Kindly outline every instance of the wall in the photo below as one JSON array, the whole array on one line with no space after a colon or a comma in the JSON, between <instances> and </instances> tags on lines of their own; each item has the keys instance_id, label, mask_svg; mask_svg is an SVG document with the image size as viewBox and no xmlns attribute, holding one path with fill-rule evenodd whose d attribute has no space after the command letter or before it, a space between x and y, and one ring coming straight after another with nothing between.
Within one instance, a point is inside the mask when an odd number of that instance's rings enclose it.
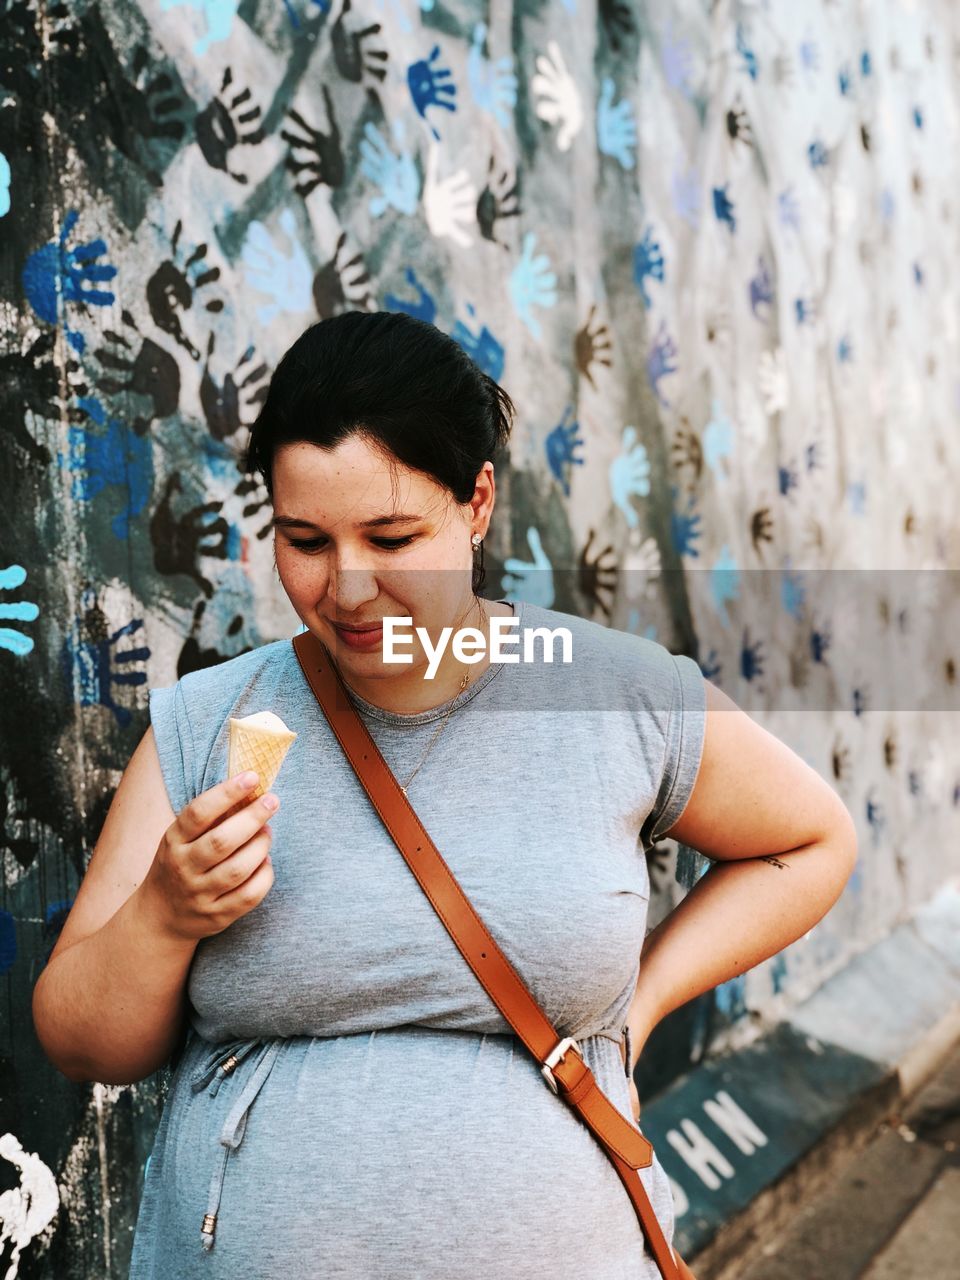
<instances>
[{"instance_id":1,"label":"wall","mask_svg":"<svg viewBox=\"0 0 960 1280\"><path fill-rule=\"evenodd\" d=\"M662 1085L748 1024L770 1022L932 894L959 866L950 826L960 799L960 766L945 710L956 708L956 526L948 477L957 464L957 145L960 21L950 3L749 3L419 0L146 0L141 4L5 0L0 78L0 392L4 429L0 514L0 979L0 1271L11 1277L124 1276L141 1175L163 1095L160 1079L133 1088L73 1087L44 1061L30 1029L29 994L73 899L118 779L147 723L147 688L297 630L272 568L266 492L237 462L271 367L310 321L348 309L403 310L438 324L507 387L520 409L514 441L498 472L498 509L487 545L490 595L514 594L649 635L697 657L705 673L834 783L857 819L863 854L843 900L824 922L785 952L678 1013L652 1042L647 1087ZM651 853L655 921L704 868L668 844Z\"/></svg>"}]
</instances>

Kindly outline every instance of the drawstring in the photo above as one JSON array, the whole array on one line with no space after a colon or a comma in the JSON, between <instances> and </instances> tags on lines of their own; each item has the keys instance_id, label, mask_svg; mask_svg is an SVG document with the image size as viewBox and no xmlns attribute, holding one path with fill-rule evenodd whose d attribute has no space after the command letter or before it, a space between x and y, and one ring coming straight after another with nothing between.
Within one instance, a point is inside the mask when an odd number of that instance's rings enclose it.
<instances>
[{"instance_id":1,"label":"drawstring","mask_svg":"<svg viewBox=\"0 0 960 1280\"><path fill-rule=\"evenodd\" d=\"M217 1045L213 1054L194 1074L192 1085L194 1093L209 1087L210 1096L216 1095L225 1079L260 1046L264 1046L255 1069L230 1110L219 1137L219 1142L223 1149L218 1155L210 1183L207 1206L201 1225L201 1245L206 1252L213 1248L216 1224L226 1167L230 1154L238 1149L243 1139L249 1111L271 1071L284 1042L280 1037L267 1042L257 1039Z\"/></svg>"}]
</instances>

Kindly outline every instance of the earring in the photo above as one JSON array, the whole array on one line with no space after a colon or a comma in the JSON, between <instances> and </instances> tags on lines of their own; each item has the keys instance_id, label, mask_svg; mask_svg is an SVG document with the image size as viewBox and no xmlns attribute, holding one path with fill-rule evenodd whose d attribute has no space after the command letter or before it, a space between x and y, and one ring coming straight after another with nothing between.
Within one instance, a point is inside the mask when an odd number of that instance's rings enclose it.
<instances>
[{"instance_id":1,"label":"earring","mask_svg":"<svg viewBox=\"0 0 960 1280\"><path fill-rule=\"evenodd\" d=\"M472 536L471 543L474 550L478 550L482 542L482 536L479 532L475 532Z\"/></svg>"}]
</instances>

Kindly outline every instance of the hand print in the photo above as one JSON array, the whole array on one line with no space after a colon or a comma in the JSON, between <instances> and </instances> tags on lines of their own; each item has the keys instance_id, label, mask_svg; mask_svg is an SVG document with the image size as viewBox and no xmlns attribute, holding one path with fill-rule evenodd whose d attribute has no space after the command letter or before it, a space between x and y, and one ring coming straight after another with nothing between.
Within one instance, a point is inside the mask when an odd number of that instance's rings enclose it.
<instances>
[{"instance_id":1,"label":"hand print","mask_svg":"<svg viewBox=\"0 0 960 1280\"><path fill-rule=\"evenodd\" d=\"M764 257L759 256L757 266L757 273L749 280L749 298L751 310L754 317L766 323L770 318L769 311L775 299L775 294L769 267ZM762 317L759 313L761 307L768 308L768 314Z\"/></svg>"},{"instance_id":2,"label":"hand print","mask_svg":"<svg viewBox=\"0 0 960 1280\"><path fill-rule=\"evenodd\" d=\"M612 616L612 600L614 596L617 578L617 565L613 547L610 543L601 551L591 554L596 531L591 528L588 532L587 542L580 554L578 562L578 583L580 591L593 607L601 610L609 623Z\"/></svg>"},{"instance_id":3,"label":"hand print","mask_svg":"<svg viewBox=\"0 0 960 1280\"><path fill-rule=\"evenodd\" d=\"M778 218L782 226L796 231L800 231L800 207L791 185L778 194L777 201Z\"/></svg>"},{"instance_id":4,"label":"hand print","mask_svg":"<svg viewBox=\"0 0 960 1280\"><path fill-rule=\"evenodd\" d=\"M567 69L559 44L554 39L547 43L548 56L541 54L536 57L537 72L530 81L531 89L536 96L535 110L538 117L551 125L558 125L557 144L559 150L565 152L569 149L574 137L580 132L584 120L582 100L576 81Z\"/></svg>"},{"instance_id":5,"label":"hand print","mask_svg":"<svg viewBox=\"0 0 960 1280\"><path fill-rule=\"evenodd\" d=\"M726 112L725 121L727 134L732 143L741 142L748 148L753 146L754 139L752 129L747 115L741 105L735 105Z\"/></svg>"},{"instance_id":6,"label":"hand print","mask_svg":"<svg viewBox=\"0 0 960 1280\"><path fill-rule=\"evenodd\" d=\"M278 222L281 234L289 247L287 251L273 239L263 222L253 221L249 224L241 256L249 285L258 292L272 299L269 304L256 308L259 324L268 325L280 314L303 315L313 308L312 284L313 269L297 234L297 221L292 209L286 208L280 212Z\"/></svg>"},{"instance_id":7,"label":"hand print","mask_svg":"<svg viewBox=\"0 0 960 1280\"><path fill-rule=\"evenodd\" d=\"M560 483L566 497L570 497L570 485L568 475L568 467L575 465L583 465L584 459L576 455L576 451L584 445L584 438L578 434L580 424L576 421L568 421L574 409L569 404L564 410L561 420L548 434L545 444L547 459L552 473Z\"/></svg>"},{"instance_id":8,"label":"hand print","mask_svg":"<svg viewBox=\"0 0 960 1280\"><path fill-rule=\"evenodd\" d=\"M419 293L418 302L411 302L389 292L386 293L384 300L386 310L401 312L430 323L436 323L437 306L435 298L418 278L414 269L408 265L403 273L407 283Z\"/></svg>"},{"instance_id":9,"label":"hand print","mask_svg":"<svg viewBox=\"0 0 960 1280\"><path fill-rule=\"evenodd\" d=\"M831 769L835 781L841 784L849 783L851 770L851 751L845 744L840 736L835 739L831 754Z\"/></svg>"},{"instance_id":10,"label":"hand print","mask_svg":"<svg viewBox=\"0 0 960 1280\"><path fill-rule=\"evenodd\" d=\"M148 677L145 670L130 670L132 666L144 665L152 654L147 646L122 650L118 647L121 640L143 629L143 618L135 618L112 631L106 615L92 588L88 586L84 591L82 599L83 613L73 626L61 652L61 664L68 682L74 691L74 701L81 706L102 706L110 709L120 727L125 728L133 721L130 709L115 702L113 694L113 686L134 687L146 685Z\"/></svg>"},{"instance_id":11,"label":"hand print","mask_svg":"<svg viewBox=\"0 0 960 1280\"><path fill-rule=\"evenodd\" d=\"M622 513L630 530L639 525L639 518L631 502L632 496L647 496L650 491L650 464L645 446L637 441L637 429L630 424L623 428L620 451L609 467L608 480L612 500Z\"/></svg>"},{"instance_id":12,"label":"hand print","mask_svg":"<svg viewBox=\"0 0 960 1280\"><path fill-rule=\"evenodd\" d=\"M799 474L795 465L786 465L780 464L777 469L779 495L789 499L791 492L799 486Z\"/></svg>"},{"instance_id":13,"label":"hand print","mask_svg":"<svg viewBox=\"0 0 960 1280\"><path fill-rule=\"evenodd\" d=\"M329 318L345 308L357 310L375 310L375 300L369 288L371 281L363 261L363 255L358 252L346 262L340 263L341 253L346 251L347 232L341 231L336 244L333 258L320 266L313 280L312 291L315 308L321 319Z\"/></svg>"},{"instance_id":14,"label":"hand print","mask_svg":"<svg viewBox=\"0 0 960 1280\"><path fill-rule=\"evenodd\" d=\"M122 316L125 332L104 330L105 343L96 352L96 358L103 371L96 380L97 389L107 394L141 399L148 402L146 415L131 414L133 429L143 435L151 421L172 416L178 410L181 381L179 365L172 355L149 338L142 338L131 314L124 309ZM140 344L134 354L133 343Z\"/></svg>"},{"instance_id":15,"label":"hand print","mask_svg":"<svg viewBox=\"0 0 960 1280\"><path fill-rule=\"evenodd\" d=\"M577 330L574 341L574 351L576 366L580 374L587 379L592 387L596 390L596 385L593 378L592 365L597 364L612 368L612 361L607 357L612 350L612 344L609 338L609 330L606 324L600 323L596 329L590 329L596 312L596 304L592 302L586 322Z\"/></svg>"},{"instance_id":16,"label":"hand print","mask_svg":"<svg viewBox=\"0 0 960 1280\"><path fill-rule=\"evenodd\" d=\"M872 839L875 845L879 845L886 825L886 819L882 805L875 798L875 788L871 787L866 797L864 817L871 832Z\"/></svg>"},{"instance_id":17,"label":"hand print","mask_svg":"<svg viewBox=\"0 0 960 1280\"><path fill-rule=\"evenodd\" d=\"M617 160L624 170L631 170L635 167L636 125L632 104L626 99L622 99L617 105L613 105L616 91L614 78L605 75L602 82L596 113L596 127L599 151Z\"/></svg>"},{"instance_id":18,"label":"hand print","mask_svg":"<svg viewBox=\"0 0 960 1280\"><path fill-rule=\"evenodd\" d=\"M674 362L678 353L672 338L666 330L666 321L662 319L659 328L647 359L646 366L649 381L658 401L665 407L669 407L670 403L663 394L660 385L663 379L677 370L677 366Z\"/></svg>"},{"instance_id":19,"label":"hand print","mask_svg":"<svg viewBox=\"0 0 960 1280\"><path fill-rule=\"evenodd\" d=\"M761 353L758 368L758 385L763 402L764 410L769 417L786 409L790 401L790 396L786 357L783 347L777 347L773 352L765 351Z\"/></svg>"},{"instance_id":20,"label":"hand print","mask_svg":"<svg viewBox=\"0 0 960 1280\"><path fill-rule=\"evenodd\" d=\"M0 1261L6 1265L5 1275L12 1280L18 1275L22 1256L34 1240L43 1235L57 1216L61 1201L55 1174L36 1153L26 1151L14 1134L7 1132L0 1135L0 1160L4 1165L0 1184L4 1189L0 1196ZM11 1245L8 1255L7 1242Z\"/></svg>"},{"instance_id":21,"label":"hand print","mask_svg":"<svg viewBox=\"0 0 960 1280\"><path fill-rule=\"evenodd\" d=\"M736 30L736 49L742 60L743 69L752 80L756 80L758 75L758 64L756 56L748 42L746 33L742 23L737 23Z\"/></svg>"},{"instance_id":22,"label":"hand print","mask_svg":"<svg viewBox=\"0 0 960 1280\"><path fill-rule=\"evenodd\" d=\"M678 490L672 486L671 491L673 504L670 525L672 543L679 556L688 555L694 558L699 558L699 550L696 544L702 534L700 527L701 517L695 510L696 497L693 493L688 496L686 507L682 510L677 508Z\"/></svg>"},{"instance_id":23,"label":"hand print","mask_svg":"<svg viewBox=\"0 0 960 1280\"><path fill-rule=\"evenodd\" d=\"M301 132L297 134L288 129L281 130L281 138L290 144L291 153L286 162L286 168L294 174L297 193L305 200L319 184L335 189L343 185L345 178L345 165L340 133L335 114L333 100L328 86L325 82L321 87L324 98L329 126L329 133L314 129L294 108L288 111L288 117Z\"/></svg>"},{"instance_id":24,"label":"hand print","mask_svg":"<svg viewBox=\"0 0 960 1280\"><path fill-rule=\"evenodd\" d=\"M223 502L211 501L191 507L184 515L175 515L173 511L173 494L183 492L180 471L174 471L167 479L163 495L150 520L150 535L154 550L154 566L158 572L169 576L184 574L190 577L209 599L213 594L214 587L203 575L198 566L199 557L204 556L225 560L228 556L229 524L220 513Z\"/></svg>"},{"instance_id":25,"label":"hand print","mask_svg":"<svg viewBox=\"0 0 960 1280\"><path fill-rule=\"evenodd\" d=\"M701 200L700 178L695 168L688 169L674 168L671 180L671 199L675 214L695 230L699 227Z\"/></svg>"},{"instance_id":26,"label":"hand print","mask_svg":"<svg viewBox=\"0 0 960 1280\"><path fill-rule=\"evenodd\" d=\"M214 351L215 337L211 332L200 387L200 400L204 415L212 436L220 441L226 439L242 427L250 427L255 413L244 414L242 410L257 410L266 398L270 371L264 363L253 364L254 346L249 346L240 358L232 371L228 371L220 387L210 373L210 359Z\"/></svg>"},{"instance_id":27,"label":"hand print","mask_svg":"<svg viewBox=\"0 0 960 1280\"><path fill-rule=\"evenodd\" d=\"M681 92L685 97L690 98L693 92L692 83L694 71L693 49L689 40L683 37L675 37L673 22L668 19L664 24L660 46L660 59L666 81L672 88Z\"/></svg>"},{"instance_id":28,"label":"hand print","mask_svg":"<svg viewBox=\"0 0 960 1280\"><path fill-rule=\"evenodd\" d=\"M678 430L671 445L671 454L673 465L677 471L689 467L692 473L693 484L698 483L701 477L703 468L703 452L700 440L696 433L691 429L689 421L683 417L683 429Z\"/></svg>"},{"instance_id":29,"label":"hand print","mask_svg":"<svg viewBox=\"0 0 960 1280\"><path fill-rule=\"evenodd\" d=\"M813 662L820 665L828 666L827 655L831 649L832 641L832 634L829 625L825 623L820 626L811 629L808 639L808 649Z\"/></svg>"},{"instance_id":30,"label":"hand print","mask_svg":"<svg viewBox=\"0 0 960 1280\"><path fill-rule=\"evenodd\" d=\"M502 380L505 358L504 348L485 324L475 333L458 319L451 331L451 337L455 340L483 371L496 381ZM475 314L474 308L469 303L467 309L472 318Z\"/></svg>"},{"instance_id":31,"label":"hand print","mask_svg":"<svg viewBox=\"0 0 960 1280\"><path fill-rule=\"evenodd\" d=\"M740 675L751 684L764 674L764 662L763 645L758 641L751 643L748 629L744 629L740 658Z\"/></svg>"},{"instance_id":32,"label":"hand print","mask_svg":"<svg viewBox=\"0 0 960 1280\"><path fill-rule=\"evenodd\" d=\"M514 60L511 55L504 55L493 64L483 52L489 30L484 22L474 24L467 64L469 85L474 102L480 109L492 115L504 130L510 126L512 109L516 106L518 78L513 71Z\"/></svg>"},{"instance_id":33,"label":"hand print","mask_svg":"<svg viewBox=\"0 0 960 1280\"><path fill-rule=\"evenodd\" d=\"M619 54L624 40L634 34L635 29L633 12L631 6L623 0L599 0L598 13L601 25L614 52Z\"/></svg>"},{"instance_id":34,"label":"hand print","mask_svg":"<svg viewBox=\"0 0 960 1280\"><path fill-rule=\"evenodd\" d=\"M234 652L222 653L218 649L201 647L199 639L200 627L208 602L204 599L199 601L195 607L190 631L184 642L177 660L176 673L178 679L191 672L210 668L228 659L252 651L252 646L248 645ZM243 632L244 622L242 615L235 615L221 632L229 637Z\"/></svg>"},{"instance_id":35,"label":"hand print","mask_svg":"<svg viewBox=\"0 0 960 1280\"><path fill-rule=\"evenodd\" d=\"M7 441L22 451L27 462L35 468L44 468L51 463L50 450L35 439L26 425L35 417L58 419L60 415L60 373L54 358L56 343L56 331L45 330L24 349L8 340L11 349L0 355L0 415Z\"/></svg>"},{"instance_id":36,"label":"hand print","mask_svg":"<svg viewBox=\"0 0 960 1280\"><path fill-rule=\"evenodd\" d=\"M532 561L524 561L515 557L508 557L504 563L505 573L500 577L505 599L512 600L519 598L512 594L515 587L521 591L523 600L549 608L553 605L555 594L553 570L552 565L543 548L538 530L532 526L527 529L527 542L533 557Z\"/></svg>"},{"instance_id":37,"label":"hand print","mask_svg":"<svg viewBox=\"0 0 960 1280\"><path fill-rule=\"evenodd\" d=\"M390 206L405 214L413 214L416 210L420 192L420 181L412 155L403 149L397 154L392 151L374 124L368 121L364 127L364 137L360 143L361 163L360 167L363 174L380 189L381 194L370 199L368 208L373 217L380 217ZM392 128L394 139L402 148L405 135L403 121L396 119Z\"/></svg>"},{"instance_id":38,"label":"hand print","mask_svg":"<svg viewBox=\"0 0 960 1280\"><path fill-rule=\"evenodd\" d=\"M407 73L407 83L415 109L422 119L426 120L427 107L436 106L454 113L457 109L454 100L457 90L452 78L453 72L447 67L434 65L440 56L440 44L434 44L428 59L416 61L409 66ZM440 136L435 127L430 125L434 139L440 141Z\"/></svg>"},{"instance_id":39,"label":"hand print","mask_svg":"<svg viewBox=\"0 0 960 1280\"><path fill-rule=\"evenodd\" d=\"M229 167L229 155L239 146L254 145L263 141L265 135L261 119L261 109L252 100L250 88L235 91L228 101L224 99L233 82L232 69L228 67L224 72L218 93L195 119L195 135L202 154L210 167L226 173L240 184L248 184L247 174L231 171Z\"/></svg>"},{"instance_id":40,"label":"hand print","mask_svg":"<svg viewBox=\"0 0 960 1280\"><path fill-rule=\"evenodd\" d=\"M95 398L82 397L78 403L88 421L83 425L70 425L67 432L68 452L57 454L58 464L73 474L72 497L77 502L91 502L107 487L116 486L122 490L125 501L124 509L111 519L111 529L116 537L125 540L130 536L130 522L144 510L151 494L153 478L152 448L149 437L138 435L120 419L108 418L105 409ZM89 421L98 427L107 426L106 435L95 431Z\"/></svg>"},{"instance_id":41,"label":"hand print","mask_svg":"<svg viewBox=\"0 0 960 1280\"><path fill-rule=\"evenodd\" d=\"M117 267L97 261L107 252L106 242L100 237L73 248L66 247L79 218L78 210L70 210L66 216L59 237L30 254L23 266L21 280L26 297L38 318L49 324L58 324L61 318L66 319L68 303L73 303L85 310L88 305L109 306L115 302L114 292L98 287L117 276ZM70 345L81 354L86 349L83 335L65 328Z\"/></svg>"},{"instance_id":42,"label":"hand print","mask_svg":"<svg viewBox=\"0 0 960 1280\"><path fill-rule=\"evenodd\" d=\"M730 620L726 605L728 601L740 599L740 571L735 557L727 544L724 544L710 571L710 589L714 607L723 625L729 628Z\"/></svg>"},{"instance_id":43,"label":"hand print","mask_svg":"<svg viewBox=\"0 0 960 1280\"><path fill-rule=\"evenodd\" d=\"M770 544L773 540L773 520L768 507L763 507L754 512L750 521L751 542L755 552L762 560L762 552L761 543L766 542Z\"/></svg>"},{"instance_id":44,"label":"hand print","mask_svg":"<svg viewBox=\"0 0 960 1280\"><path fill-rule=\"evenodd\" d=\"M18 630L4 626L0 628L0 647L18 656L24 656L34 649L34 639ZM39 608L36 603L27 601L14 601L12 602L0 602L0 619L24 622L35 621L39 615ZM27 571L20 565L14 564L0 570L0 591L10 591L22 586L27 577Z\"/></svg>"},{"instance_id":45,"label":"hand print","mask_svg":"<svg viewBox=\"0 0 960 1280\"><path fill-rule=\"evenodd\" d=\"M427 168L423 194L423 203L426 220L431 233L437 238L449 237L462 248L470 247L474 241L464 228L473 222L477 193L465 167L441 181L438 175L440 146L432 140L428 144Z\"/></svg>"},{"instance_id":46,"label":"hand print","mask_svg":"<svg viewBox=\"0 0 960 1280\"><path fill-rule=\"evenodd\" d=\"M728 183L721 187L712 188L713 209L717 221L728 226L731 234L735 233L736 228L735 207L728 194L727 189Z\"/></svg>"},{"instance_id":47,"label":"hand print","mask_svg":"<svg viewBox=\"0 0 960 1280\"><path fill-rule=\"evenodd\" d=\"M517 196L517 184L515 176L511 177L509 170L502 170L498 177L494 178L495 166L495 156L491 154L488 166L487 182L478 199L476 209L476 217L482 235L491 242L499 244L506 250L510 247L497 239L495 233L496 222L502 218L519 216L521 210Z\"/></svg>"},{"instance_id":48,"label":"hand print","mask_svg":"<svg viewBox=\"0 0 960 1280\"><path fill-rule=\"evenodd\" d=\"M651 536L644 537L639 528L630 531L618 571L623 584L624 596L628 603L634 605L654 595L654 582L660 577L662 569L662 558L660 549L655 538Z\"/></svg>"},{"instance_id":49,"label":"hand print","mask_svg":"<svg viewBox=\"0 0 960 1280\"><path fill-rule=\"evenodd\" d=\"M732 455L735 441L733 425L726 413L721 402L715 398L712 403L711 418L703 431L703 451L707 464L715 474L719 473L721 462Z\"/></svg>"},{"instance_id":50,"label":"hand print","mask_svg":"<svg viewBox=\"0 0 960 1280\"><path fill-rule=\"evenodd\" d=\"M182 330L179 313L190 310L196 295L221 277L219 266L206 267L207 244L199 244L188 257L182 268L177 261L183 222L177 220L171 240L170 258L164 260L147 281L145 292L149 309L154 322L161 330L169 335L197 361L201 353ZM223 299L212 298L203 305L207 313L216 314L223 310Z\"/></svg>"},{"instance_id":51,"label":"hand print","mask_svg":"<svg viewBox=\"0 0 960 1280\"><path fill-rule=\"evenodd\" d=\"M644 282L649 278L662 283L665 278L664 261L660 245L654 237L652 226L646 226L640 243L635 246L633 258L633 275L634 281L640 291L645 308L649 310L652 304Z\"/></svg>"},{"instance_id":52,"label":"hand print","mask_svg":"<svg viewBox=\"0 0 960 1280\"><path fill-rule=\"evenodd\" d=\"M541 325L531 309L535 306L553 308L557 299L556 287L557 277L552 271L549 256L543 254L533 257L536 234L532 230L524 235L521 258L511 273L508 286L510 298L516 313L537 341L542 337Z\"/></svg>"},{"instance_id":53,"label":"hand print","mask_svg":"<svg viewBox=\"0 0 960 1280\"><path fill-rule=\"evenodd\" d=\"M365 72L381 83L387 76L386 63L389 57L387 50L364 47L364 40L381 32L381 23L374 23L355 31L348 30L344 20L351 10L351 0L344 0L341 11L331 31L331 43L335 64L341 76L347 81L360 84Z\"/></svg>"},{"instance_id":54,"label":"hand print","mask_svg":"<svg viewBox=\"0 0 960 1280\"><path fill-rule=\"evenodd\" d=\"M785 612L797 620L801 619L806 598L806 590L801 575L797 572L784 568L781 575L780 600Z\"/></svg>"},{"instance_id":55,"label":"hand print","mask_svg":"<svg viewBox=\"0 0 960 1280\"><path fill-rule=\"evenodd\" d=\"M255 533L256 540L263 541L273 533L272 518L272 503L264 482L258 473L246 472L233 490L235 494L246 502L241 513L245 519L265 511L269 513L266 520Z\"/></svg>"}]
</instances>

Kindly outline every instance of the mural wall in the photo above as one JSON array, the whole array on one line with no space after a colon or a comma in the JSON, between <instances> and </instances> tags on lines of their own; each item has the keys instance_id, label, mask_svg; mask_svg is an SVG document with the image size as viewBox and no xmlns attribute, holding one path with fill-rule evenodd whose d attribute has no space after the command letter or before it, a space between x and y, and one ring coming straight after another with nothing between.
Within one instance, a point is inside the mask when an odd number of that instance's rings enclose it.
<instances>
[{"instance_id":1,"label":"mural wall","mask_svg":"<svg viewBox=\"0 0 960 1280\"><path fill-rule=\"evenodd\" d=\"M696 657L707 675L830 779L857 818L862 854L844 899L824 922L786 952L681 1011L659 1035L646 1082L661 1085L737 1032L747 1010L772 1021L956 873L960 764L947 710L957 708L956 527L949 476L957 474L960 18L949 0L826 0L819 4L678 0L140 0L0 0L0 401L5 440L0 456L0 981L0 1276L69 1278L125 1276L141 1176L162 1100L161 1078L130 1088L70 1085L45 1062L31 1030L30 993L68 911L122 770L147 724L147 689L299 629L273 570L267 494L237 461L273 366L308 322L352 309L405 311L442 327L512 394L520 414L509 455L498 463L498 508L487 544L488 594L519 596L645 634ZM667 844L650 851L653 924L703 871L696 856Z\"/></svg>"}]
</instances>

